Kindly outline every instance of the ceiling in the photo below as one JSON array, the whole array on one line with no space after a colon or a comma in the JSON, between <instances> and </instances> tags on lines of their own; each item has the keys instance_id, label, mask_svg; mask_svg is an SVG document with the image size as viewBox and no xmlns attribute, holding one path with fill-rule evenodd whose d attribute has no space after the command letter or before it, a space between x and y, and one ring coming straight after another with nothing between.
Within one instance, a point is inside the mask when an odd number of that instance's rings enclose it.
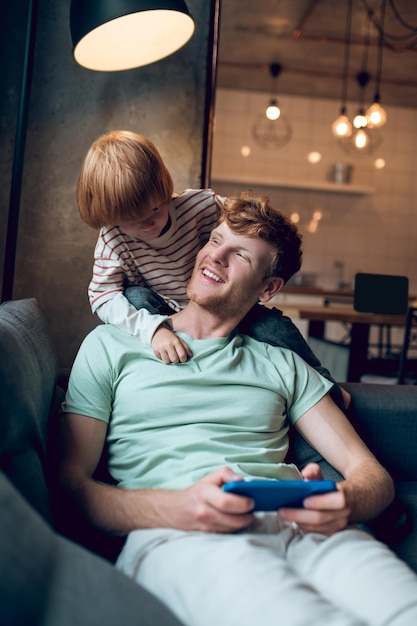
<instances>
[{"instance_id":1,"label":"ceiling","mask_svg":"<svg viewBox=\"0 0 417 626\"><path fill-rule=\"evenodd\" d=\"M278 94L288 94L312 97L341 99L345 61L346 23L348 0L221 0L217 85L226 88L272 92L275 84ZM417 2L413 0L385 0L384 30L386 34L386 43L382 49L382 63L380 95L382 104L409 107L417 106ZM359 100L360 89L357 80L357 74L366 67L370 77L365 93L367 103L373 101L378 63L378 31L369 18L369 10L373 10L373 19L381 23L381 0L353 0L347 90L347 100ZM275 82L271 75L271 63L279 63L282 68ZM363 46L368 37L369 47Z\"/></svg>"}]
</instances>

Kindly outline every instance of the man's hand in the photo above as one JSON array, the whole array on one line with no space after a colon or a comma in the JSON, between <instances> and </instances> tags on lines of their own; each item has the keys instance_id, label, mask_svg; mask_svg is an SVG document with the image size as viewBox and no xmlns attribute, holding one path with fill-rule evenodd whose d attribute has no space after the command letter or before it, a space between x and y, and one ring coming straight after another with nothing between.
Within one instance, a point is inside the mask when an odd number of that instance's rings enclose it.
<instances>
[{"instance_id":1,"label":"man's hand","mask_svg":"<svg viewBox=\"0 0 417 626\"><path fill-rule=\"evenodd\" d=\"M297 509L283 508L278 511L278 519L296 522L303 532L317 532L327 535L331 535L345 528L349 523L349 518L351 511L347 503L342 483L337 484L338 491L320 495L311 496L305 499L303 509ZM315 463L310 463L301 472L305 480L321 480L323 477L319 465Z\"/></svg>"},{"instance_id":2,"label":"man's hand","mask_svg":"<svg viewBox=\"0 0 417 626\"><path fill-rule=\"evenodd\" d=\"M223 467L181 491L171 492L172 501L169 507L159 508L158 513L158 526L167 526L187 530L195 530L205 532L230 533L238 531L247 527L254 521L254 514L250 512L254 507L253 499L225 492L220 488L227 482L241 480L229 467ZM161 519L164 510L167 515L167 520Z\"/></svg>"},{"instance_id":3,"label":"man's hand","mask_svg":"<svg viewBox=\"0 0 417 626\"><path fill-rule=\"evenodd\" d=\"M185 362L192 356L192 352L186 342L179 337L172 331L164 326L160 326L155 332L152 338L151 343L154 353L157 357L167 364L174 363Z\"/></svg>"}]
</instances>

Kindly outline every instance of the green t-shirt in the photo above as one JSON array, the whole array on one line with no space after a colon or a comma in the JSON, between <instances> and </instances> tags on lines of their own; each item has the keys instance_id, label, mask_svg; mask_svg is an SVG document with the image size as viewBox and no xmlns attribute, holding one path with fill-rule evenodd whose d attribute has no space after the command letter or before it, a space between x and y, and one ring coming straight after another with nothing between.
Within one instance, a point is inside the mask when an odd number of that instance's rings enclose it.
<instances>
[{"instance_id":1,"label":"green t-shirt","mask_svg":"<svg viewBox=\"0 0 417 626\"><path fill-rule=\"evenodd\" d=\"M301 478L297 467L283 463L288 447L287 428L326 394L332 385L292 351L262 343L244 335L233 334L224 338L196 340L183 333L178 333L190 346L194 356L185 363L166 365L154 355L151 347L143 344L125 332L111 325L101 325L91 332L83 342L73 366L68 391L63 407L64 411L83 415L109 422L107 437L110 473L120 486L127 488L184 488L225 464L244 477L286 479Z\"/></svg>"}]
</instances>

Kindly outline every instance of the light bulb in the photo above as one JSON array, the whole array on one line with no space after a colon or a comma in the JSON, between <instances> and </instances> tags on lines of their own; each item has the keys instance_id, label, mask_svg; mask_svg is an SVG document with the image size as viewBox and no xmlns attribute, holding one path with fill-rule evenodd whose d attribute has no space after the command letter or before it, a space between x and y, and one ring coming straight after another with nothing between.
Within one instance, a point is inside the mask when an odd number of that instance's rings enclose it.
<instances>
[{"instance_id":1,"label":"light bulb","mask_svg":"<svg viewBox=\"0 0 417 626\"><path fill-rule=\"evenodd\" d=\"M319 152L315 151L313 151L308 154L307 159L309 163L315 164L319 163L322 157L322 156Z\"/></svg>"},{"instance_id":2,"label":"light bulb","mask_svg":"<svg viewBox=\"0 0 417 626\"><path fill-rule=\"evenodd\" d=\"M374 102L368 109L366 113L367 122L370 128L380 128L386 123L387 119L387 114L385 110L378 102Z\"/></svg>"},{"instance_id":3,"label":"light bulb","mask_svg":"<svg viewBox=\"0 0 417 626\"><path fill-rule=\"evenodd\" d=\"M364 111L359 111L358 113L353 120L353 123L354 127L358 129L363 128L367 126L367 119L363 112Z\"/></svg>"},{"instance_id":4,"label":"light bulb","mask_svg":"<svg viewBox=\"0 0 417 626\"><path fill-rule=\"evenodd\" d=\"M375 168L379 170L384 168L386 164L385 160L382 158L377 158L374 162L374 164Z\"/></svg>"},{"instance_id":5,"label":"light bulb","mask_svg":"<svg viewBox=\"0 0 417 626\"><path fill-rule=\"evenodd\" d=\"M348 118L345 114L341 114L333 123L331 128L333 134L336 138L340 138L349 137L352 132L352 127L351 123Z\"/></svg>"},{"instance_id":6,"label":"light bulb","mask_svg":"<svg viewBox=\"0 0 417 626\"><path fill-rule=\"evenodd\" d=\"M272 121L277 120L280 116L281 112L280 109L277 104L277 101L273 99L274 100L271 100L270 104L267 108L265 113L267 118Z\"/></svg>"},{"instance_id":7,"label":"light bulb","mask_svg":"<svg viewBox=\"0 0 417 626\"><path fill-rule=\"evenodd\" d=\"M364 128L360 128L357 132L354 137L354 144L357 149L361 150L367 147L369 141L367 133L362 129Z\"/></svg>"}]
</instances>

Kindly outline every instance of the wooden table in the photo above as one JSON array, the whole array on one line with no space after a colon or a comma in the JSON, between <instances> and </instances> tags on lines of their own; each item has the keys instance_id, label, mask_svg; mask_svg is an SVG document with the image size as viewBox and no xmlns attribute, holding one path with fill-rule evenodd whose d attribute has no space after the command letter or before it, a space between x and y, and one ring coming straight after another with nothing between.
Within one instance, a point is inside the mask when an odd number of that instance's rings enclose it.
<instances>
[{"instance_id":1,"label":"wooden table","mask_svg":"<svg viewBox=\"0 0 417 626\"><path fill-rule=\"evenodd\" d=\"M292 305L282 305L274 304L277 308L281 308L284 314L294 319L303 319L309 321L308 336L324 339L325 322L340 322L350 324L350 351L348 371L348 381L359 381L360 377L366 370L366 365L368 358L369 335L371 326L386 326L405 327L406 315L377 314L356 312L351 305L336 306Z\"/></svg>"}]
</instances>

